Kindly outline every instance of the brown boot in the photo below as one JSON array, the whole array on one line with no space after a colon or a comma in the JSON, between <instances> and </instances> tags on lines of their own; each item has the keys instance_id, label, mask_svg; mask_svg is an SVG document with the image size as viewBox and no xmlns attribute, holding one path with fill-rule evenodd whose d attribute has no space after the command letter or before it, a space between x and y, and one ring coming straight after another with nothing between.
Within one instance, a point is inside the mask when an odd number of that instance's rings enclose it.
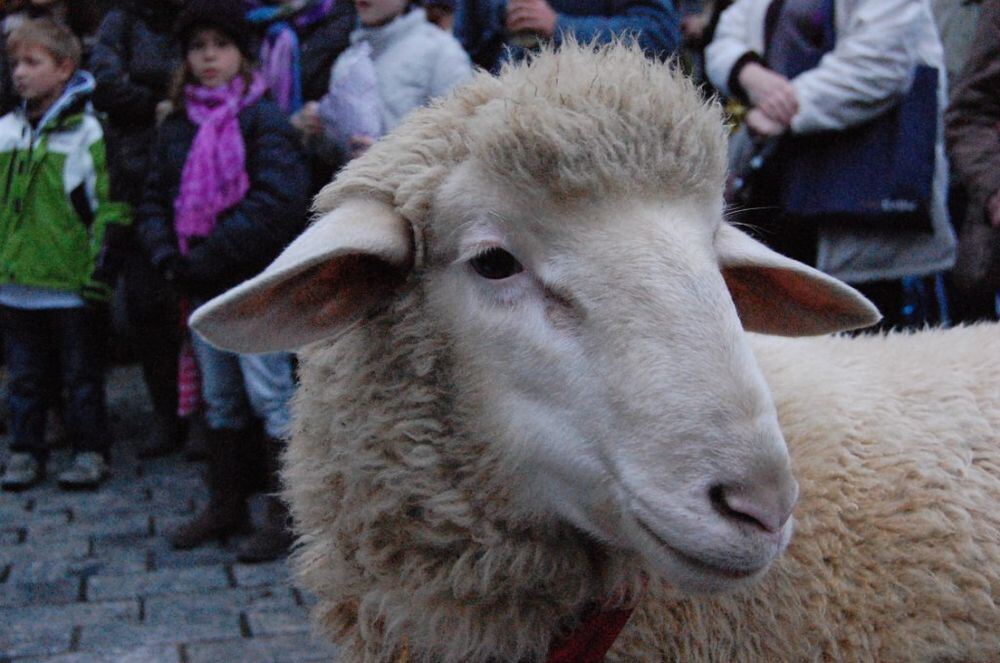
<instances>
[{"instance_id":1,"label":"brown boot","mask_svg":"<svg viewBox=\"0 0 1000 663\"><path fill-rule=\"evenodd\" d=\"M236 555L239 561L245 563L259 563L277 560L287 555L294 540L290 527L290 516L286 506L278 497L268 494L265 522L253 535L239 546Z\"/></svg>"},{"instance_id":2,"label":"brown boot","mask_svg":"<svg viewBox=\"0 0 1000 663\"><path fill-rule=\"evenodd\" d=\"M282 447L281 441L265 436L264 441L264 470L266 474L264 487L267 492L267 504L264 525L237 549L237 560L246 563L258 563L276 560L287 555L294 540L291 530L291 519L287 507L276 495L280 488L280 454Z\"/></svg>"},{"instance_id":3,"label":"brown boot","mask_svg":"<svg viewBox=\"0 0 1000 663\"><path fill-rule=\"evenodd\" d=\"M209 504L200 514L170 535L169 540L174 548L185 549L196 547L214 539L224 539L231 535L249 532L250 527L247 501L249 493L247 487L250 479L246 470L246 462L239 445L246 435L246 431L228 430L210 430L208 470Z\"/></svg>"}]
</instances>

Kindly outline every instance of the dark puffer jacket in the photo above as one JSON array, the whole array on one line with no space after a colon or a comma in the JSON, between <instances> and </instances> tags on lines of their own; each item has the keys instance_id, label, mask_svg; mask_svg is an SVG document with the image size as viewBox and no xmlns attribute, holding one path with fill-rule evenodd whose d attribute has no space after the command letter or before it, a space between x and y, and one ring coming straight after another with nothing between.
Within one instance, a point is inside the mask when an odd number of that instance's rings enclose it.
<instances>
[{"instance_id":1,"label":"dark puffer jacket","mask_svg":"<svg viewBox=\"0 0 1000 663\"><path fill-rule=\"evenodd\" d=\"M163 0L136 0L108 13L101 24L90 64L97 86L93 99L94 106L108 116L108 143L112 156L110 163L112 184L118 197L137 204L146 176L148 159L155 132L155 110L158 103L167 97L170 80L180 61L179 51L171 41L173 23L180 8Z\"/></svg>"},{"instance_id":2,"label":"dark puffer jacket","mask_svg":"<svg viewBox=\"0 0 1000 663\"><path fill-rule=\"evenodd\" d=\"M278 107L270 100L262 100L242 110L238 118L246 149L246 168L250 182L249 192L238 204L221 214L212 233L189 251L186 281L200 298L214 296L258 273L301 231L305 223L308 192L308 172L296 133ZM174 111L159 128L141 201L135 215L140 240L158 270L179 256L174 224L174 202L178 194L181 174L198 127L190 121L184 111Z\"/></svg>"}]
</instances>

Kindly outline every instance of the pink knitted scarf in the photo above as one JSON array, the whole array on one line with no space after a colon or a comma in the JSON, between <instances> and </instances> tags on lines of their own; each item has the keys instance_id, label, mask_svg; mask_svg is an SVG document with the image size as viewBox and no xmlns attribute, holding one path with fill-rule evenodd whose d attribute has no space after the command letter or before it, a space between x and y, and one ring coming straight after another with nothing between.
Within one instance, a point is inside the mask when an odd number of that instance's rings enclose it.
<instances>
[{"instance_id":1,"label":"pink knitted scarf","mask_svg":"<svg viewBox=\"0 0 1000 663\"><path fill-rule=\"evenodd\" d=\"M191 146L181 174L179 193L174 203L174 224L181 255L188 255L192 238L207 236L212 232L219 214L232 207L245 196L249 188L249 180L245 166L245 145L240 131L238 113L261 98L266 90L266 84L260 76L255 74L248 92L243 77L237 76L225 86L214 88L192 85L185 86L185 104L188 118L199 127Z\"/></svg>"}]
</instances>

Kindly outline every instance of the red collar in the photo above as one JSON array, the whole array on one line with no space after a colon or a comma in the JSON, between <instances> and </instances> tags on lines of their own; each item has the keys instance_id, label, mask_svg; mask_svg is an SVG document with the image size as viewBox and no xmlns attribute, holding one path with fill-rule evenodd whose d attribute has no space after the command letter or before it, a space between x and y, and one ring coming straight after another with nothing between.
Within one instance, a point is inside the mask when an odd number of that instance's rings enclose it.
<instances>
[{"instance_id":1,"label":"red collar","mask_svg":"<svg viewBox=\"0 0 1000 663\"><path fill-rule=\"evenodd\" d=\"M594 608L578 629L553 645L548 654L547 663L601 663L634 611L634 606L631 607L607 610Z\"/></svg>"}]
</instances>

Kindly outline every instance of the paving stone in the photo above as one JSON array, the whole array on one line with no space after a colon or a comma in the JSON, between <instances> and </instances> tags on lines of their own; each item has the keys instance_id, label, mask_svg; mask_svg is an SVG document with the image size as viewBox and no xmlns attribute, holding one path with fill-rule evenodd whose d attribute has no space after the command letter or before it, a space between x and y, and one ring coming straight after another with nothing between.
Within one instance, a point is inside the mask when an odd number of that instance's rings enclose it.
<instances>
[{"instance_id":1,"label":"paving stone","mask_svg":"<svg viewBox=\"0 0 1000 663\"><path fill-rule=\"evenodd\" d=\"M112 490L105 486L98 491L92 492L69 493L60 491L40 496L36 499L35 511L41 513L48 513L66 511L71 511L78 517L82 514L95 514L99 515L122 507L126 505L141 505L146 501L147 495L139 488L124 491Z\"/></svg>"},{"instance_id":2,"label":"paving stone","mask_svg":"<svg viewBox=\"0 0 1000 663\"><path fill-rule=\"evenodd\" d=\"M0 523L5 529L10 528L16 528L25 526L32 517L33 513L20 504L4 504L0 503Z\"/></svg>"},{"instance_id":3,"label":"paving stone","mask_svg":"<svg viewBox=\"0 0 1000 663\"><path fill-rule=\"evenodd\" d=\"M0 657L14 658L28 656L49 656L69 651L72 640L73 627L67 624L53 623L40 623L28 624L20 622L12 624L5 622L0 630Z\"/></svg>"},{"instance_id":4,"label":"paving stone","mask_svg":"<svg viewBox=\"0 0 1000 663\"><path fill-rule=\"evenodd\" d=\"M70 532L75 536L86 536L101 539L142 538L150 535L150 516L145 513L135 513L130 516L122 518L112 518L79 523L74 523L71 529L64 526L40 526L30 525L28 532L27 541L34 542L58 540L67 537Z\"/></svg>"},{"instance_id":5,"label":"paving stone","mask_svg":"<svg viewBox=\"0 0 1000 663\"><path fill-rule=\"evenodd\" d=\"M59 606L44 606L9 608L0 608L0 622L5 628L17 626L60 625L71 631L73 626L93 625L108 622L139 622L139 601L133 600L85 603L75 603Z\"/></svg>"},{"instance_id":6,"label":"paving stone","mask_svg":"<svg viewBox=\"0 0 1000 663\"><path fill-rule=\"evenodd\" d=\"M141 550L127 551L127 556L106 555L101 557L63 558L22 558L13 562L9 580L16 583L45 583L73 577L77 578L100 574L104 575L134 573L146 571L145 553Z\"/></svg>"},{"instance_id":7,"label":"paving stone","mask_svg":"<svg viewBox=\"0 0 1000 663\"><path fill-rule=\"evenodd\" d=\"M338 652L334 646L305 634L291 634L266 638L254 638L229 641L191 644L186 647L186 660L190 663L217 663L221 661L239 661L243 663L299 663L315 661L336 661Z\"/></svg>"},{"instance_id":8,"label":"paving stone","mask_svg":"<svg viewBox=\"0 0 1000 663\"><path fill-rule=\"evenodd\" d=\"M0 586L0 607L22 606L48 604L65 604L77 601L80 594L80 580L76 578L67 578L49 582L29 583L21 583L7 582Z\"/></svg>"},{"instance_id":9,"label":"paving stone","mask_svg":"<svg viewBox=\"0 0 1000 663\"><path fill-rule=\"evenodd\" d=\"M153 529L155 535L163 537L167 536L192 519L194 511L193 509L191 514L163 514L154 516L153 521Z\"/></svg>"},{"instance_id":10,"label":"paving stone","mask_svg":"<svg viewBox=\"0 0 1000 663\"><path fill-rule=\"evenodd\" d=\"M298 606L292 608L279 609L273 608L256 608L248 609L245 614L251 635L256 637L294 633L308 633L310 629L308 609Z\"/></svg>"},{"instance_id":11,"label":"paving stone","mask_svg":"<svg viewBox=\"0 0 1000 663\"><path fill-rule=\"evenodd\" d=\"M99 575L103 576L116 575L125 575L142 573L148 570L148 556L145 548L141 545L124 546L115 544L113 540L105 539L95 543L94 554L81 560L74 560L71 566L73 573L77 575L90 576ZM140 539L139 544L146 540Z\"/></svg>"},{"instance_id":12,"label":"paving stone","mask_svg":"<svg viewBox=\"0 0 1000 663\"><path fill-rule=\"evenodd\" d=\"M177 594L154 596L145 600L145 623L152 625L175 625L179 619L199 619L202 614L230 616L238 620L241 612L253 610L292 610L297 606L292 592L286 587L259 587L255 588L237 588L191 594Z\"/></svg>"},{"instance_id":13,"label":"paving stone","mask_svg":"<svg viewBox=\"0 0 1000 663\"><path fill-rule=\"evenodd\" d=\"M10 527L6 528L0 529L0 546L14 545L20 542L22 537L22 528Z\"/></svg>"},{"instance_id":14,"label":"paving stone","mask_svg":"<svg viewBox=\"0 0 1000 663\"><path fill-rule=\"evenodd\" d=\"M87 581L87 600L107 600L135 596L145 596L168 593L195 592L223 588L229 585L228 576L223 566L208 566L186 569L171 569L138 574L111 576L92 576Z\"/></svg>"},{"instance_id":15,"label":"paving stone","mask_svg":"<svg viewBox=\"0 0 1000 663\"><path fill-rule=\"evenodd\" d=\"M12 545L0 545L0 565L15 561L30 559L38 560L45 559L79 559L87 556L89 551L89 539L85 537L77 537L74 533L73 537L61 541L42 543L27 543Z\"/></svg>"},{"instance_id":16,"label":"paving stone","mask_svg":"<svg viewBox=\"0 0 1000 663\"><path fill-rule=\"evenodd\" d=\"M70 577L70 566L73 560L65 559L34 559L29 558L19 560L13 563L8 582L19 584L27 584L51 582Z\"/></svg>"},{"instance_id":17,"label":"paving stone","mask_svg":"<svg viewBox=\"0 0 1000 663\"><path fill-rule=\"evenodd\" d=\"M41 658L32 658L18 659L16 663L181 663L181 659L177 645L159 645L144 646L128 649L111 649L99 652L78 652Z\"/></svg>"},{"instance_id":18,"label":"paving stone","mask_svg":"<svg viewBox=\"0 0 1000 663\"><path fill-rule=\"evenodd\" d=\"M226 623L201 622L192 620L180 625L168 625L160 626L113 623L94 626L84 626L80 632L79 651L95 651L100 652L112 649L130 649L155 645L188 643L195 641L216 640L241 637L239 619ZM240 660L224 658L220 660Z\"/></svg>"},{"instance_id":19,"label":"paving stone","mask_svg":"<svg viewBox=\"0 0 1000 663\"><path fill-rule=\"evenodd\" d=\"M232 564L235 560L235 555L233 551L218 545L211 545L189 550L175 550L171 548L164 538L159 538L165 545L159 545L151 547L153 569L157 570L173 568L187 568L197 566Z\"/></svg>"},{"instance_id":20,"label":"paving stone","mask_svg":"<svg viewBox=\"0 0 1000 663\"><path fill-rule=\"evenodd\" d=\"M235 577L238 586L250 586L284 584L289 584L290 580L289 571L285 560L275 562L249 565L238 564L233 567Z\"/></svg>"}]
</instances>

